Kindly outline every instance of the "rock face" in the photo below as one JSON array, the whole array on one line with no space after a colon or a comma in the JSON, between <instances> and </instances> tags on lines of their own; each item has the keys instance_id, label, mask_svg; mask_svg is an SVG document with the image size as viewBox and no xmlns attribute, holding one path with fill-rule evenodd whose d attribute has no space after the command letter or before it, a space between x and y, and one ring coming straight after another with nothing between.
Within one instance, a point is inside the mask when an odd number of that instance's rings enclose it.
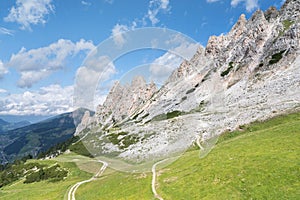
<instances>
[{"instance_id":1,"label":"rock face","mask_svg":"<svg viewBox=\"0 0 300 200\"><path fill-rule=\"evenodd\" d=\"M140 162L157 158L167 157L183 150L190 146L197 136L201 136L205 140L220 134L225 130L235 129L240 125L268 118L277 114L299 109L300 103L300 2L295 0L287 0L279 11L272 7L264 12L258 9L248 21L243 14L227 35L211 36L205 49L201 46L190 61L185 61L172 74L164 85L157 92L154 84L147 85L143 79L138 76L131 85L123 86L118 83L115 84L103 105L99 106L93 121L101 124L101 128L97 125L93 126L90 135L97 135L98 140L91 136L86 142L87 146L102 147L92 153L97 154L98 150L103 154L112 154L116 157L131 161L136 160Z\"/></svg>"},{"instance_id":2,"label":"rock face","mask_svg":"<svg viewBox=\"0 0 300 200\"><path fill-rule=\"evenodd\" d=\"M118 82L115 83L108 95L103 105L99 105L97 109L96 117L98 123L111 125L111 124L122 121L130 116L152 96L157 90L156 85L153 83L147 84L143 77L137 76L132 80L131 84L123 85Z\"/></svg>"}]
</instances>

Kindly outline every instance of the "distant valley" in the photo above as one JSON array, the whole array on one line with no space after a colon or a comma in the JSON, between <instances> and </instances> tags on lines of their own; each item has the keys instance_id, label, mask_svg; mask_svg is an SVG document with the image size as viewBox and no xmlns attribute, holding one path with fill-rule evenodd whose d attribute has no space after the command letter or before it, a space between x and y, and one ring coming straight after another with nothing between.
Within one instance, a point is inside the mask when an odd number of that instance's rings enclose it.
<instances>
[{"instance_id":1,"label":"distant valley","mask_svg":"<svg viewBox=\"0 0 300 200\"><path fill-rule=\"evenodd\" d=\"M53 146L57 144L65 141L73 137L76 128L74 122L74 116L80 120L85 110L79 109L73 112L62 114L48 119L34 124L27 123L23 123L12 124L1 120L2 124L2 132L0 135L0 163L5 163L14 161L15 159L19 159L25 156L30 155L36 157L38 153L46 151Z\"/></svg>"},{"instance_id":2,"label":"distant valley","mask_svg":"<svg viewBox=\"0 0 300 200\"><path fill-rule=\"evenodd\" d=\"M13 122L15 123L8 122L0 118L0 134L2 133L6 133L4 132L19 128L27 126L31 124L29 121L25 121Z\"/></svg>"}]
</instances>

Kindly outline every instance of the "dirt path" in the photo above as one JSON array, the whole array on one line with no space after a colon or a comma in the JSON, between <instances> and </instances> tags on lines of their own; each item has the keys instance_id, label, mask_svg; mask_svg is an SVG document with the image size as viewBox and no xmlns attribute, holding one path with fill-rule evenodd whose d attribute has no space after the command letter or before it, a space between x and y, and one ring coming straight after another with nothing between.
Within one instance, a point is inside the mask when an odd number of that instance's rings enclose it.
<instances>
[{"instance_id":1,"label":"dirt path","mask_svg":"<svg viewBox=\"0 0 300 200\"><path fill-rule=\"evenodd\" d=\"M160 161L159 161L155 163L152 167L152 193L153 193L155 198L161 200L163 200L162 196L161 198L160 195L157 193L156 188L156 175L157 177L156 172L156 166L161 163L169 159L165 159Z\"/></svg>"},{"instance_id":2,"label":"dirt path","mask_svg":"<svg viewBox=\"0 0 300 200\"><path fill-rule=\"evenodd\" d=\"M99 171L92 177L90 179L79 182L78 181L75 185L74 184L71 188L68 193L68 200L76 200L75 195L76 191L81 184L82 186L82 184L90 182L101 176L107 167L108 165L109 164L104 161L99 160L97 161L103 164Z\"/></svg>"}]
</instances>

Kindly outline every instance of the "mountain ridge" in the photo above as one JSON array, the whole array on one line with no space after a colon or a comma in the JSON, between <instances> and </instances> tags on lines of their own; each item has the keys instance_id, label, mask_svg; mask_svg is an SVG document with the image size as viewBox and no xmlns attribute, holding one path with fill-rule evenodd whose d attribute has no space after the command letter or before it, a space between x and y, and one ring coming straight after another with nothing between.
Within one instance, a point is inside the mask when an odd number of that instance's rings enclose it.
<instances>
[{"instance_id":1,"label":"mountain ridge","mask_svg":"<svg viewBox=\"0 0 300 200\"><path fill-rule=\"evenodd\" d=\"M40 153L46 151L57 144L65 141L73 137L74 133L76 129L77 122L80 121L86 110L84 109L78 109L72 112L65 113L52 117L37 123L11 130L5 132L0 135L0 163L4 163L13 161L29 155L36 157Z\"/></svg>"},{"instance_id":2,"label":"mountain ridge","mask_svg":"<svg viewBox=\"0 0 300 200\"><path fill-rule=\"evenodd\" d=\"M122 97L123 90L112 89L103 105L110 104L122 105L125 110L118 113L113 110L117 107L111 106L111 110L105 109L105 116L103 111L103 107L99 106L95 116L90 118L86 114L85 122L89 121L94 123L85 123L81 129L76 131L76 135L83 136L85 145L95 156L104 154L111 158L138 163L150 160L162 159L181 152L188 148L199 137L207 147L201 154L205 155L211 149L216 140L209 141L225 131L237 129L240 125L247 124L257 120L263 120L293 110L299 109L300 105L300 55L300 2L294 1L286 1L279 11L272 7L264 12L258 9L248 21L243 13L227 35L214 36L210 37L205 48L200 46L194 56L190 61L185 60L170 76L164 85L143 101L134 112L128 110L131 101ZM125 112L129 115L124 117L119 114ZM130 96L136 89L131 88ZM112 97L119 96L117 101ZM113 118L117 120L104 120Z\"/></svg>"},{"instance_id":3,"label":"mountain ridge","mask_svg":"<svg viewBox=\"0 0 300 200\"><path fill-rule=\"evenodd\" d=\"M25 120L12 123L4 120L0 118L0 134L2 134L6 132L6 131L10 131L11 130L16 129L27 126L31 124L30 122Z\"/></svg>"}]
</instances>

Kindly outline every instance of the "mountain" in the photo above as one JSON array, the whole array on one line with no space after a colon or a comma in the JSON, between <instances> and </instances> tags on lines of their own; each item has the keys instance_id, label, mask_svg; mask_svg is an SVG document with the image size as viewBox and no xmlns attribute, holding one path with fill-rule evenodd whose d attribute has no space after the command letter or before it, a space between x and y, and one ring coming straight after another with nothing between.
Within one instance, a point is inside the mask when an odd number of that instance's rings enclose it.
<instances>
[{"instance_id":1,"label":"mountain","mask_svg":"<svg viewBox=\"0 0 300 200\"><path fill-rule=\"evenodd\" d=\"M10 130L15 129L27 126L31 124L29 121L23 120L25 121L21 121L13 123L12 122L13 128L10 128L12 129Z\"/></svg>"},{"instance_id":2,"label":"mountain","mask_svg":"<svg viewBox=\"0 0 300 200\"><path fill-rule=\"evenodd\" d=\"M0 153L1 151L0 163L4 163L8 161L12 161L18 158L21 158L29 154L35 157L40 152L46 151L51 147L59 143L63 142L72 137L75 131L75 126L76 120L81 120L83 115L86 110L82 109L75 110L76 111L59 115L43 121L20 128L8 131L0 135Z\"/></svg>"},{"instance_id":3,"label":"mountain","mask_svg":"<svg viewBox=\"0 0 300 200\"><path fill-rule=\"evenodd\" d=\"M36 123L47 119L53 117L53 114L52 116L50 115L2 115L1 113L0 117L1 119L10 123L13 123L23 121L27 121L33 124L34 123Z\"/></svg>"},{"instance_id":4,"label":"mountain","mask_svg":"<svg viewBox=\"0 0 300 200\"><path fill-rule=\"evenodd\" d=\"M30 122L26 121L21 121L13 123L8 122L2 119L0 119L0 134L5 132L11 130L27 126L28 125L30 125Z\"/></svg>"},{"instance_id":5,"label":"mountain","mask_svg":"<svg viewBox=\"0 0 300 200\"><path fill-rule=\"evenodd\" d=\"M4 126L9 124L10 123L5 121L1 119L0 120L0 126Z\"/></svg>"},{"instance_id":6,"label":"mountain","mask_svg":"<svg viewBox=\"0 0 300 200\"><path fill-rule=\"evenodd\" d=\"M145 93L147 87L143 81L133 81L129 90L124 91L118 82L112 89L103 105L99 106L96 113L92 118L86 113L84 122L75 134L84 138L84 143L95 156L103 156L136 164L151 161L151 162L179 154L191 146L194 141L199 139L204 145L203 155L208 152L216 141L217 136L227 130L233 130L244 124L248 124L254 121L267 119L273 116L292 111L299 110L300 104L300 1L287 0L278 11L274 6L264 12L260 10L256 11L250 19L246 19L243 14L228 34L219 36L210 36L206 47L200 47L190 61L185 60L171 75L163 86L157 92L152 85L149 93ZM140 96L135 92L140 90L142 88Z\"/></svg>"}]
</instances>

